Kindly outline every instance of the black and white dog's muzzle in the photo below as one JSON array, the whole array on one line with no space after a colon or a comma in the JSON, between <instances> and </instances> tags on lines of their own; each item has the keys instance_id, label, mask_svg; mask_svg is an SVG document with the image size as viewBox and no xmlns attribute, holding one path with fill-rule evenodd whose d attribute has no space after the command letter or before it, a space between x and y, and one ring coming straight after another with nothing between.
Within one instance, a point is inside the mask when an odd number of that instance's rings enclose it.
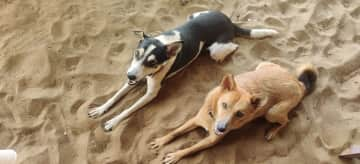
<instances>
[{"instance_id":1,"label":"black and white dog's muzzle","mask_svg":"<svg viewBox=\"0 0 360 164\"><path fill-rule=\"evenodd\" d=\"M128 80L128 84L131 85L135 85L139 82L138 81L132 80Z\"/></svg>"}]
</instances>

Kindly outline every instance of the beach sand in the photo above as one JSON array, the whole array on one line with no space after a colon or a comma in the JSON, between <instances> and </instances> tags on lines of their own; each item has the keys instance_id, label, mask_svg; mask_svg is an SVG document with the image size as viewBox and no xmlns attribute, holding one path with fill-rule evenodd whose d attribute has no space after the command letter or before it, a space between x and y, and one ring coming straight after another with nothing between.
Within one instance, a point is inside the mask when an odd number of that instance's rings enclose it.
<instances>
[{"instance_id":1,"label":"beach sand","mask_svg":"<svg viewBox=\"0 0 360 164\"><path fill-rule=\"evenodd\" d=\"M164 154L194 144L207 134L200 129L183 136L166 146L157 155L148 149L148 143L156 137L162 136L177 127L196 114L207 92L218 84L226 73L236 74L254 69L262 61L270 61L292 69L303 63L313 62L320 70L316 91L306 98L292 114L290 124L271 142L264 141L264 133L269 124L264 119L259 119L240 129L231 133L215 146L183 159L178 163L235 164L252 164L256 163L273 164L339 164L360 163L359 160L341 160L336 156L351 144L360 144L360 0L282 0L278 1L272 0L263 1L257 0L201 0L179 1L158 0L154 1L142 0L137 1L131 0L0 0L0 149L11 148L18 152L18 164L136 164L159 163ZM280 32L279 36L260 40L241 38L235 40L240 46L238 50L224 62L220 64L212 60L207 55L202 56L185 70L165 82L157 98L141 110L122 123L110 133L105 133L102 128L103 123L130 105L144 93L145 87L138 87L130 93L101 118L94 120L87 118L88 106L101 105L119 89L126 79L125 72L131 61L132 53L138 42L132 31L143 30L153 35L183 23L191 13L209 9L220 10L231 17L233 21L244 27L252 28L261 27L274 28Z\"/></svg>"}]
</instances>

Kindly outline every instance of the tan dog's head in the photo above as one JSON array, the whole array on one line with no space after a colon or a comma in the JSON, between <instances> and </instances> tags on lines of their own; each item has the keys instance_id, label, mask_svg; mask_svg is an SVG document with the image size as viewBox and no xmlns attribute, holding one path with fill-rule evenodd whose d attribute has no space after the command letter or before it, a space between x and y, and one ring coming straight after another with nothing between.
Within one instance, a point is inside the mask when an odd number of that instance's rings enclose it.
<instances>
[{"instance_id":1,"label":"tan dog's head","mask_svg":"<svg viewBox=\"0 0 360 164\"><path fill-rule=\"evenodd\" d=\"M255 110L258 102L257 98L253 97L246 91L236 87L235 81L232 75L228 75L223 78L220 86L222 90L218 96L217 102L213 106L215 122L214 130L217 135L223 135L231 130L239 128L245 123L252 117Z\"/></svg>"}]
</instances>

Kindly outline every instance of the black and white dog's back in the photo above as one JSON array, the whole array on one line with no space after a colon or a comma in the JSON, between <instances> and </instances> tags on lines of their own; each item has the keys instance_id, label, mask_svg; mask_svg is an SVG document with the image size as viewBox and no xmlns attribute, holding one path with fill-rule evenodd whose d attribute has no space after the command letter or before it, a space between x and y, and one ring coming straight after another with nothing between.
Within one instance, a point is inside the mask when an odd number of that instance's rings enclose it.
<instances>
[{"instance_id":1,"label":"black and white dog's back","mask_svg":"<svg viewBox=\"0 0 360 164\"><path fill-rule=\"evenodd\" d=\"M191 15L186 23L174 29L164 32L157 36L153 37L148 36L142 31L135 32L142 37L134 54L133 60L128 70L127 75L129 80L117 93L104 104L90 111L89 116L94 118L100 116L107 111L110 107L130 90L141 80L146 78L147 82L147 93L131 106L120 114L105 123L105 130L110 130L117 124L126 118L131 114L142 107L156 97L161 86L161 82L165 79L175 74L180 71L195 60L199 56L201 51L205 48L209 51L211 57L215 60L221 62L230 54L234 52L239 46L231 41L236 37L243 36L253 38L261 38L275 35L279 32L271 29L244 29L239 27L232 23L228 17L222 13L217 11L203 11Z\"/></svg>"}]
</instances>

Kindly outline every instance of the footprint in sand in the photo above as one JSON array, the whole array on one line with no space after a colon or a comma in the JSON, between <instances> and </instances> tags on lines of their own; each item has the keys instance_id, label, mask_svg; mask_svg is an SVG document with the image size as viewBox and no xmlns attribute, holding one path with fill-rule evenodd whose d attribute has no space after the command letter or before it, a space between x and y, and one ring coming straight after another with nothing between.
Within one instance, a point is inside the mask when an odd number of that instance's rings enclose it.
<instances>
[{"instance_id":1,"label":"footprint in sand","mask_svg":"<svg viewBox=\"0 0 360 164\"><path fill-rule=\"evenodd\" d=\"M0 99L4 98L8 95L7 94L6 92L1 92L0 90Z\"/></svg>"},{"instance_id":2,"label":"footprint in sand","mask_svg":"<svg viewBox=\"0 0 360 164\"><path fill-rule=\"evenodd\" d=\"M80 6L75 4L71 5L67 8L62 16L63 19L68 20L78 17L80 17Z\"/></svg>"},{"instance_id":3,"label":"footprint in sand","mask_svg":"<svg viewBox=\"0 0 360 164\"><path fill-rule=\"evenodd\" d=\"M157 9L156 14L157 15L168 15L169 14L169 10L166 8L160 7L162 8Z\"/></svg>"},{"instance_id":4,"label":"footprint in sand","mask_svg":"<svg viewBox=\"0 0 360 164\"><path fill-rule=\"evenodd\" d=\"M5 97L5 101L8 103L13 103L14 101L14 96L10 95L8 95Z\"/></svg>"},{"instance_id":5,"label":"footprint in sand","mask_svg":"<svg viewBox=\"0 0 360 164\"><path fill-rule=\"evenodd\" d=\"M140 118L142 114L140 113L137 114L137 115L130 118L129 119L128 123L125 125L124 129L126 129L126 131L125 133L121 133L120 140L122 146L121 146L123 150L129 150L132 145L131 143L133 143L136 139L136 138L139 134L138 132L141 128L142 126L138 119Z\"/></svg>"},{"instance_id":6,"label":"footprint in sand","mask_svg":"<svg viewBox=\"0 0 360 164\"><path fill-rule=\"evenodd\" d=\"M354 19L360 19L360 7L357 7L357 8L353 10L350 14Z\"/></svg>"},{"instance_id":7,"label":"footprint in sand","mask_svg":"<svg viewBox=\"0 0 360 164\"><path fill-rule=\"evenodd\" d=\"M107 56L111 59L115 57L119 56L126 46L126 43L122 42L118 43L112 43L108 51Z\"/></svg>"},{"instance_id":8,"label":"footprint in sand","mask_svg":"<svg viewBox=\"0 0 360 164\"><path fill-rule=\"evenodd\" d=\"M63 41L67 39L70 33L70 31L66 23L66 22L63 21L59 19L60 20L55 21L51 26L50 32L51 32L52 39L55 41Z\"/></svg>"},{"instance_id":9,"label":"footprint in sand","mask_svg":"<svg viewBox=\"0 0 360 164\"><path fill-rule=\"evenodd\" d=\"M281 28L285 28L285 23L280 20L280 19L273 17L268 17L265 19L265 23L271 26L273 26Z\"/></svg>"},{"instance_id":10,"label":"footprint in sand","mask_svg":"<svg viewBox=\"0 0 360 164\"><path fill-rule=\"evenodd\" d=\"M250 49L250 52L251 56L255 56L260 58L263 59L269 59L269 57L277 57L281 55L281 51L277 48L270 44L266 42L260 42L256 44Z\"/></svg>"},{"instance_id":11,"label":"footprint in sand","mask_svg":"<svg viewBox=\"0 0 360 164\"><path fill-rule=\"evenodd\" d=\"M17 139L17 138L16 134L15 136L12 130L10 130L7 124L2 123L0 126L0 137L2 141L3 144L1 145L4 146L10 146L6 144L14 143L12 142ZM5 142L5 145L3 145L4 144Z\"/></svg>"},{"instance_id":12,"label":"footprint in sand","mask_svg":"<svg viewBox=\"0 0 360 164\"><path fill-rule=\"evenodd\" d=\"M331 39L335 45L341 47L348 41L352 40L354 35L355 32L356 34L356 28L354 25L357 23L349 16L345 16L341 18L338 25L337 26L338 29L335 34Z\"/></svg>"},{"instance_id":13,"label":"footprint in sand","mask_svg":"<svg viewBox=\"0 0 360 164\"><path fill-rule=\"evenodd\" d=\"M308 0L289 0L289 3L296 5L299 5L304 3Z\"/></svg>"},{"instance_id":14,"label":"footprint in sand","mask_svg":"<svg viewBox=\"0 0 360 164\"><path fill-rule=\"evenodd\" d=\"M81 51L86 51L90 48L91 44L91 43L88 36L82 35L75 35L72 39L72 40L71 44L74 49Z\"/></svg>"},{"instance_id":15,"label":"footprint in sand","mask_svg":"<svg viewBox=\"0 0 360 164\"><path fill-rule=\"evenodd\" d=\"M160 21L159 21L162 25L166 27L166 26L170 26L174 24L175 24L174 17L170 15L165 15L160 17Z\"/></svg>"},{"instance_id":16,"label":"footprint in sand","mask_svg":"<svg viewBox=\"0 0 360 164\"><path fill-rule=\"evenodd\" d=\"M76 70L77 67L79 63L81 58L77 56L75 57L70 57L65 60L66 70L68 71L72 71Z\"/></svg>"},{"instance_id":17,"label":"footprint in sand","mask_svg":"<svg viewBox=\"0 0 360 164\"><path fill-rule=\"evenodd\" d=\"M347 113L347 111L342 110L342 104L338 93L335 92L331 87L327 87L319 94L318 98L318 103L315 110L318 115L317 120L315 123L315 127L317 127L319 131L319 135L317 139L319 140L322 147L326 149L334 152L338 151L342 149L343 145L347 144L352 137L354 128L349 124L351 120L341 120Z\"/></svg>"},{"instance_id":18,"label":"footprint in sand","mask_svg":"<svg viewBox=\"0 0 360 164\"><path fill-rule=\"evenodd\" d=\"M310 37L306 31L302 30L298 31L293 32L293 34L298 42L303 42L301 43L308 42L310 39Z\"/></svg>"},{"instance_id":19,"label":"footprint in sand","mask_svg":"<svg viewBox=\"0 0 360 164\"><path fill-rule=\"evenodd\" d=\"M71 105L70 112L72 114L76 114L78 110L79 110L81 105L85 103L85 100L81 99L80 99L76 101Z\"/></svg>"},{"instance_id":20,"label":"footprint in sand","mask_svg":"<svg viewBox=\"0 0 360 164\"><path fill-rule=\"evenodd\" d=\"M85 32L87 35L92 36L96 36L100 34L105 28L107 24L106 17L107 16L103 13L98 11L92 11L87 13L86 14L82 19L84 28L85 30L86 28Z\"/></svg>"},{"instance_id":21,"label":"footprint in sand","mask_svg":"<svg viewBox=\"0 0 360 164\"><path fill-rule=\"evenodd\" d=\"M312 26L313 25L315 30L320 33L327 36L331 36L335 34L336 32L336 26L341 16L340 14L338 15L334 14L333 10L338 10L338 7L336 1L320 1L315 7L314 12L311 16L309 22Z\"/></svg>"},{"instance_id":22,"label":"footprint in sand","mask_svg":"<svg viewBox=\"0 0 360 164\"><path fill-rule=\"evenodd\" d=\"M85 81L81 81L78 87L79 89L82 93L86 93L86 91L88 91L92 85L92 82L91 81L83 80Z\"/></svg>"},{"instance_id":23,"label":"footprint in sand","mask_svg":"<svg viewBox=\"0 0 360 164\"><path fill-rule=\"evenodd\" d=\"M354 36L353 39L354 42L360 45L360 35L356 35L358 36Z\"/></svg>"},{"instance_id":24,"label":"footprint in sand","mask_svg":"<svg viewBox=\"0 0 360 164\"><path fill-rule=\"evenodd\" d=\"M45 107L48 103L48 100L42 99L31 99L27 107L27 111L28 111L30 116L34 117L38 117L41 113Z\"/></svg>"},{"instance_id":25,"label":"footprint in sand","mask_svg":"<svg viewBox=\"0 0 360 164\"><path fill-rule=\"evenodd\" d=\"M16 25L21 26L27 25L32 23L36 21L39 17L40 11L39 3L35 0L22 0L20 1L16 1L14 2L15 6L15 8L16 9L12 10L14 15L16 15L13 20L8 20L10 21Z\"/></svg>"},{"instance_id":26,"label":"footprint in sand","mask_svg":"<svg viewBox=\"0 0 360 164\"><path fill-rule=\"evenodd\" d=\"M340 1L342 5L346 8L347 8L353 5L352 0L342 0ZM355 0L354 2L356 2Z\"/></svg>"}]
</instances>

